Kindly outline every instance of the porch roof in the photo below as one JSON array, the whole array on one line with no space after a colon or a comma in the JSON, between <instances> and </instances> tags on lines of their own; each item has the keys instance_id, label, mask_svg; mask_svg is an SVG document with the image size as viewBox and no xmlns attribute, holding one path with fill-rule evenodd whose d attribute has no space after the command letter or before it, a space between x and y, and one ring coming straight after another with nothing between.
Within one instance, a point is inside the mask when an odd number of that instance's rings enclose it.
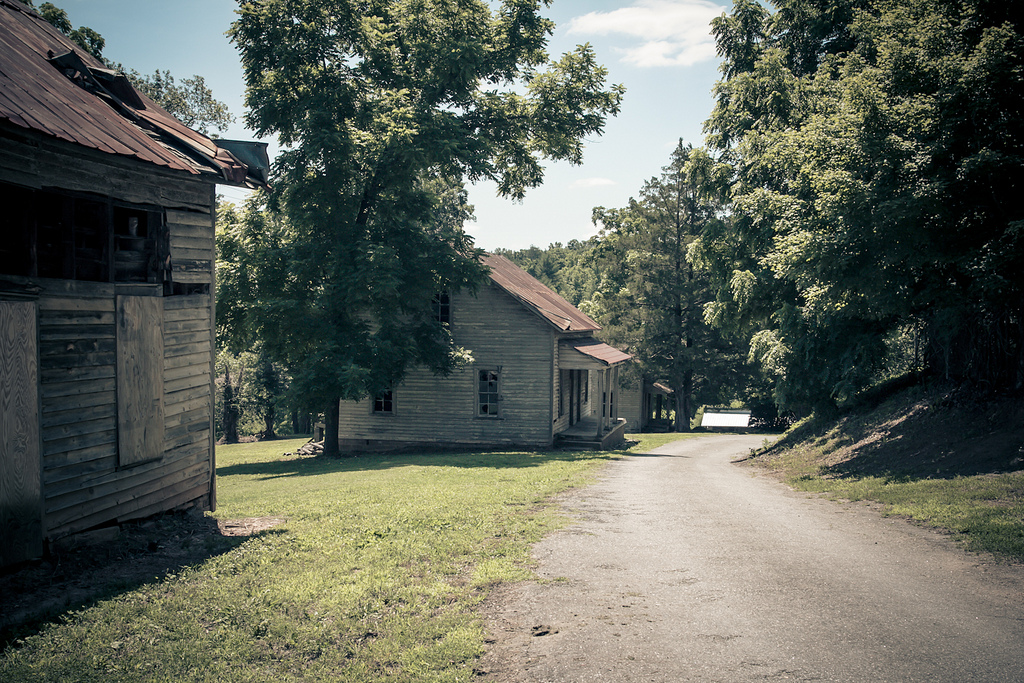
<instances>
[{"instance_id":1,"label":"porch roof","mask_svg":"<svg viewBox=\"0 0 1024 683\"><path fill-rule=\"evenodd\" d=\"M560 358L560 367L567 369L599 369L617 365L632 359L631 355L598 340L593 338L563 340L559 342Z\"/></svg>"}]
</instances>

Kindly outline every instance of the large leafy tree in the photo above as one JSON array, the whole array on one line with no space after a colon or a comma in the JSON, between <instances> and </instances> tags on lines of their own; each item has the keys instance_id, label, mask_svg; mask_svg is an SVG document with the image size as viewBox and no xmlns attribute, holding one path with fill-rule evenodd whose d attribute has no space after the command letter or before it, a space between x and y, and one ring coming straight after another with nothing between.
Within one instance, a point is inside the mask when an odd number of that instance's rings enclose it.
<instances>
[{"instance_id":1,"label":"large leafy tree","mask_svg":"<svg viewBox=\"0 0 1024 683\"><path fill-rule=\"evenodd\" d=\"M695 249L716 263L720 298L708 315L722 324L754 329L752 353L777 376L783 402L826 408L872 381L885 360L885 338L908 326L926 331L931 368L953 379L977 381L992 387L1019 387L1024 376L1022 305L1024 298L1024 246L1021 242L1022 208L1015 200L1024 179L1022 100L1024 93L1024 50L1018 20L1007 5L976 0L779 0L774 15L753 0L740 0L714 24L724 76L716 88L717 104L707 124L708 140L736 167L732 228L700 242Z\"/></svg>"},{"instance_id":2,"label":"large leafy tree","mask_svg":"<svg viewBox=\"0 0 1024 683\"><path fill-rule=\"evenodd\" d=\"M711 297L709 277L689 259L688 252L694 240L724 220L723 207L730 170L709 156L706 151L679 142L662 174L646 182L638 198L623 209L595 208L593 217L602 230L596 253L601 263L601 287L594 301L607 334L613 341L626 346L635 354L642 374L666 381L675 392L676 431L688 431L696 408L696 396L713 403L729 391L740 392L744 383L738 376L745 357L722 333L705 323L704 306Z\"/></svg>"},{"instance_id":3,"label":"large leafy tree","mask_svg":"<svg viewBox=\"0 0 1024 683\"><path fill-rule=\"evenodd\" d=\"M275 287L261 287L249 316L268 345L294 370L293 388L327 412L326 451L337 448L337 401L375 395L401 380L407 368L418 363L441 373L450 371L459 358L445 327L431 317L431 300L438 292L471 288L482 280L483 268L461 224L472 215L461 186L465 180L494 179L501 194L517 199L543 179L543 158L581 162L585 136L601 133L606 117L617 113L623 88L605 86L606 73L585 45L550 63L544 48L554 25L539 14L538 0L506 0L495 10L484 0L242 0L231 34L241 53L247 87L247 124L261 136L276 134L284 149L277 160L268 208L281 215L279 229L255 245L274 262Z\"/></svg>"}]
</instances>

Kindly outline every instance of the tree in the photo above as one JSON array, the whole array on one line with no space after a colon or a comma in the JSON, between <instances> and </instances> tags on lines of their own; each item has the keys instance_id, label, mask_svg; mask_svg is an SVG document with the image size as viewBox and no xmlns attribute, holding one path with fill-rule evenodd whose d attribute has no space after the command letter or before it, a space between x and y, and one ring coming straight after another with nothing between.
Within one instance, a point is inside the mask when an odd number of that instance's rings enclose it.
<instances>
[{"instance_id":1,"label":"tree","mask_svg":"<svg viewBox=\"0 0 1024 683\"><path fill-rule=\"evenodd\" d=\"M711 297L708 279L688 258L689 246L713 224L722 222L729 169L711 158L705 151L679 142L662 174L644 184L639 200L632 200L628 208L611 210L599 207L594 210L594 221L602 227L597 250L602 266L602 281L596 303L605 332L613 341L627 346L635 354L642 373L667 381L675 394L675 430L688 431L697 406L694 397L698 394L713 401L729 390L739 393L738 368L743 366L743 356L728 339L704 322L704 305Z\"/></svg>"},{"instance_id":2,"label":"tree","mask_svg":"<svg viewBox=\"0 0 1024 683\"><path fill-rule=\"evenodd\" d=\"M260 137L276 134L284 148L275 165L272 195L267 200L268 219L249 213L254 238L245 242L269 260L247 259L257 267L258 297L246 310L270 352L293 370L293 390L324 410L327 423L325 453L336 453L338 400L375 396L401 381L408 367L421 365L443 374L451 371L464 356L453 346L449 330L431 316L431 301L438 292L475 288L485 277L477 252L461 227L472 214L461 183L488 178L496 181L500 194L518 199L543 180L542 158L581 162L584 136L601 133L606 117L617 113L623 88L604 86L606 71L597 65L590 47L584 45L548 66L544 47L554 25L538 14L539 1L507 0L494 12L484 0L387 0L356 4L339 0L253 0L244 2L230 34L241 52L247 87L247 123Z\"/></svg>"},{"instance_id":3,"label":"tree","mask_svg":"<svg viewBox=\"0 0 1024 683\"><path fill-rule=\"evenodd\" d=\"M707 312L718 324L752 329L752 354L775 375L782 402L829 410L885 372L886 344L903 329L923 330L931 369L951 379L1007 388L1020 387L1024 377L1024 245L1021 241L1022 209L1014 199L1024 179L1021 113L1024 50L1017 18L1006 6L979 0L926 2L922 0L781 0L774 15L752 0L742 0L713 24L725 75L716 87L717 104L706 126L709 143L736 167L732 210L737 218L724 231L701 239L694 251L715 265L718 299Z\"/></svg>"},{"instance_id":4,"label":"tree","mask_svg":"<svg viewBox=\"0 0 1024 683\"><path fill-rule=\"evenodd\" d=\"M66 11L49 2L44 2L39 6L38 11L43 18L87 52L97 59L103 59L102 52L105 46L105 41L99 33L92 29L84 26L74 30ZM22 0L26 5L33 7L31 0Z\"/></svg>"},{"instance_id":5,"label":"tree","mask_svg":"<svg viewBox=\"0 0 1024 683\"><path fill-rule=\"evenodd\" d=\"M169 72L157 69L150 77L131 70L127 75L136 87L187 126L205 135L210 135L212 129L222 132L235 120L225 104L215 99L211 90L206 84L204 78L198 75L182 79L179 85Z\"/></svg>"}]
</instances>

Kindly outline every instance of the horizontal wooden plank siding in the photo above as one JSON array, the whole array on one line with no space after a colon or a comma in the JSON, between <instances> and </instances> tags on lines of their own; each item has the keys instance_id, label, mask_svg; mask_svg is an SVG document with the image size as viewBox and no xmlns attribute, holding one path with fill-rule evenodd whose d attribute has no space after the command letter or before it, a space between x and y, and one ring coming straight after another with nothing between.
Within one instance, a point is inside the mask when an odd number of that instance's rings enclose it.
<instances>
[{"instance_id":1,"label":"horizontal wooden plank siding","mask_svg":"<svg viewBox=\"0 0 1024 683\"><path fill-rule=\"evenodd\" d=\"M215 251L213 233L213 216L210 212L168 210L165 214L170 236L170 244L172 263L172 278L177 282L197 284L208 283L212 284Z\"/></svg>"},{"instance_id":2,"label":"horizontal wooden plank siding","mask_svg":"<svg viewBox=\"0 0 1024 683\"><path fill-rule=\"evenodd\" d=\"M50 486L57 482L78 481L97 472L117 468L116 354L112 352L115 342L114 287L97 285L79 292L41 297L39 301L40 333L41 346L45 349L62 349L64 353L47 353L40 356L42 423L43 452L42 456L44 491L48 510ZM110 351L93 351L101 341ZM73 324L75 319L88 320L88 324Z\"/></svg>"},{"instance_id":3,"label":"horizontal wooden plank siding","mask_svg":"<svg viewBox=\"0 0 1024 683\"><path fill-rule=\"evenodd\" d=\"M340 430L343 445L350 447L373 446L373 442L545 446L551 443L551 400L553 329L496 286L483 287L476 297L464 294L452 296L452 332L458 344L471 350L475 362L445 378L439 378L422 369L414 370L394 392L394 415L372 414L372 402L342 402ZM478 370L500 371L499 417L478 417Z\"/></svg>"}]
</instances>

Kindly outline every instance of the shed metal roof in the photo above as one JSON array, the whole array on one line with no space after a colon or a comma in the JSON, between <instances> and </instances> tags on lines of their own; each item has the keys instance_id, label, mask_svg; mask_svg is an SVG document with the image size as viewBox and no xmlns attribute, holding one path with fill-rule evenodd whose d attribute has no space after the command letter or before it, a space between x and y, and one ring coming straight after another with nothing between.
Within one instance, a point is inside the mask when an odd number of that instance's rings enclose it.
<instances>
[{"instance_id":1,"label":"shed metal roof","mask_svg":"<svg viewBox=\"0 0 1024 683\"><path fill-rule=\"evenodd\" d=\"M136 159L159 166L233 184L256 186L266 183L265 170L244 164L211 139L186 127L153 101L133 88L124 77L109 71L102 62L87 54L30 8L15 0L0 0L0 121L103 152Z\"/></svg>"},{"instance_id":2,"label":"shed metal roof","mask_svg":"<svg viewBox=\"0 0 1024 683\"><path fill-rule=\"evenodd\" d=\"M482 262L490 268L490 278L500 287L560 330L565 331L596 331L601 329L600 325L577 309L567 301L541 282L506 258L499 255L486 255Z\"/></svg>"},{"instance_id":3,"label":"shed metal roof","mask_svg":"<svg viewBox=\"0 0 1024 683\"><path fill-rule=\"evenodd\" d=\"M632 355L624 352L614 347L593 338L586 338L575 340L567 340L560 343L607 366L613 366L631 359Z\"/></svg>"}]
</instances>

